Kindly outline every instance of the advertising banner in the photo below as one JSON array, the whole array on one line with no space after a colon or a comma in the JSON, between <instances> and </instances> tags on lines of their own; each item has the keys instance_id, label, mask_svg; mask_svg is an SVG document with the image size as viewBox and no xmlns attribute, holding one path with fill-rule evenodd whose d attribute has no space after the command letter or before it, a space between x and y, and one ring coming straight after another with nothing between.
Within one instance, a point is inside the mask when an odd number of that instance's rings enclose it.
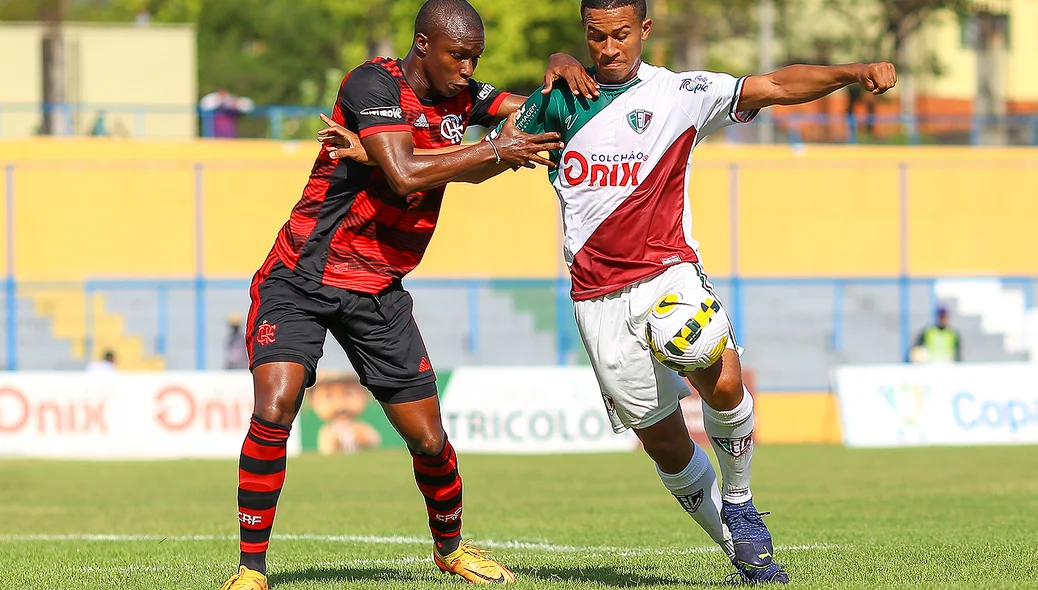
<instances>
[{"instance_id":1,"label":"advertising banner","mask_svg":"<svg viewBox=\"0 0 1038 590\"><path fill-rule=\"evenodd\" d=\"M613 433L593 371L590 367L462 367L454 370L441 397L443 420L453 446L460 452L497 453L528 453L532 454L628 451L636 448L637 438L629 431L619 435Z\"/></svg>"},{"instance_id":2,"label":"advertising banner","mask_svg":"<svg viewBox=\"0 0 1038 590\"><path fill-rule=\"evenodd\" d=\"M253 406L252 379L247 371L213 372L116 373L108 374L61 372L42 373L26 372L0 373L0 456L96 459L238 457L248 428ZM299 438L298 434L289 439L289 454L299 453Z\"/></svg>"},{"instance_id":3,"label":"advertising banner","mask_svg":"<svg viewBox=\"0 0 1038 590\"><path fill-rule=\"evenodd\" d=\"M835 371L834 386L838 396L845 443L850 446L871 447L917 445L956 445L1038 443L1038 364L945 364L858 366L840 367Z\"/></svg>"}]
</instances>

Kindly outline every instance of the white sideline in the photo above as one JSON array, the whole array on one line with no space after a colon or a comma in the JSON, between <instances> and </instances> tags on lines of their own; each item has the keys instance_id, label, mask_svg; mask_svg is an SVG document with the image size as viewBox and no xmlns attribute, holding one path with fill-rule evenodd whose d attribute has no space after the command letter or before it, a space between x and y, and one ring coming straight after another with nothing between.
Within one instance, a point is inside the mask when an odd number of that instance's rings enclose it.
<instances>
[{"instance_id":1,"label":"white sideline","mask_svg":"<svg viewBox=\"0 0 1038 590\"><path fill-rule=\"evenodd\" d=\"M712 552L718 549L714 546L679 548L663 548L560 545L542 541L499 541L476 539L476 544L487 548L564 553L588 553L594 555L626 556L695 554ZM180 536L105 534L31 535L0 535L0 542L66 542L71 541L94 542L161 542L238 541L237 535L202 535ZM303 541L323 543L350 543L384 545L425 545L431 542L426 537L354 535L282 534L276 534L272 536L272 541ZM838 544L817 544L787 545L775 546L776 551L810 551L841 548Z\"/></svg>"},{"instance_id":2,"label":"white sideline","mask_svg":"<svg viewBox=\"0 0 1038 590\"><path fill-rule=\"evenodd\" d=\"M336 561L306 562L305 567L325 567L330 568L359 567L400 567L421 564L428 564L431 559L424 557L408 557L388 559L351 559ZM89 573L123 573L181 571L187 570L191 571L202 569L193 564L153 565L134 564L123 566L85 566L74 568L74 571ZM215 566L222 566L227 564L211 564Z\"/></svg>"}]
</instances>

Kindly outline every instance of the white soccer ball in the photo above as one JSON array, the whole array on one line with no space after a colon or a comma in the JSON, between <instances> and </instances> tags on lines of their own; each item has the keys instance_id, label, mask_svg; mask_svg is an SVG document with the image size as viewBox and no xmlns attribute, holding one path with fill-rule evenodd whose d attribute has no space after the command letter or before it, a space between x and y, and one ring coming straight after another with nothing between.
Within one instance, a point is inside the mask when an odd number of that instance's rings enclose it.
<instances>
[{"instance_id":1,"label":"white soccer ball","mask_svg":"<svg viewBox=\"0 0 1038 590\"><path fill-rule=\"evenodd\" d=\"M719 360L729 342L730 321L720 303L711 295L704 290L693 294L669 293L657 300L646 322L646 338L650 349L656 359L666 367L679 372L684 372L707 368Z\"/></svg>"}]
</instances>

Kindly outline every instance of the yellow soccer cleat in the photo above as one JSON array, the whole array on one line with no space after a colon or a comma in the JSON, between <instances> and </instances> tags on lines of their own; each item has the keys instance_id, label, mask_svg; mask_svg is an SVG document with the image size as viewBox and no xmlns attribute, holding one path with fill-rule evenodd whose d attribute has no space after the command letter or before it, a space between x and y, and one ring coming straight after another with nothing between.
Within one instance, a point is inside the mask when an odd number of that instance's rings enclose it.
<instances>
[{"instance_id":1,"label":"yellow soccer cleat","mask_svg":"<svg viewBox=\"0 0 1038 590\"><path fill-rule=\"evenodd\" d=\"M234 575L221 586L219 590L270 590L265 575L250 569L243 565L239 569L238 573Z\"/></svg>"},{"instance_id":2,"label":"yellow soccer cleat","mask_svg":"<svg viewBox=\"0 0 1038 590\"><path fill-rule=\"evenodd\" d=\"M439 569L446 573L458 575L475 584L507 584L516 582L515 575L506 567L488 557L488 552L477 547L468 542L462 541L457 550L447 555L441 555L435 547L433 553L434 561Z\"/></svg>"}]
</instances>

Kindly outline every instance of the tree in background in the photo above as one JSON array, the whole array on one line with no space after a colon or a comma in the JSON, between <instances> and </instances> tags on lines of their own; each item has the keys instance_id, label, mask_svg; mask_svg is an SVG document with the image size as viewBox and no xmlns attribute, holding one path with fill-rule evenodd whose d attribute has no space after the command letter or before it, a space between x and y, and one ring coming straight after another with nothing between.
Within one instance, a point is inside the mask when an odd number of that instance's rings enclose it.
<instances>
[{"instance_id":1,"label":"tree in background","mask_svg":"<svg viewBox=\"0 0 1038 590\"><path fill-rule=\"evenodd\" d=\"M329 108L343 73L375 55L403 55L411 45L414 19L422 0L64 0L64 18L73 21L134 21L147 12L150 22L194 23L198 32L199 95L221 87L252 98L259 105L285 104ZM796 62L828 63L893 59L899 68L903 112L912 113L914 104L912 73L941 73L938 57L910 49L914 35L940 14L966 14L974 3L969 0L773 0L777 11L776 32L782 55L774 55L777 65ZM759 0L647 0L656 26L647 48L650 61L676 69L715 69L740 74L756 72L759 62L757 45ZM542 0L520 4L498 0L470 0L484 18L488 46L477 72L478 78L512 91L530 93L539 86L549 54L560 50L588 60L579 17L579 0ZM61 0L0 0L0 20L41 20L41 7ZM978 47L995 46L984 33L993 27L980 27ZM297 131L304 135L310 128L299 122Z\"/></svg>"},{"instance_id":2,"label":"tree in background","mask_svg":"<svg viewBox=\"0 0 1038 590\"><path fill-rule=\"evenodd\" d=\"M654 29L649 41L649 54L652 62L680 71L708 69L726 71L739 70L738 66L729 59L729 49L752 38L756 25L758 0L649 0L649 12L654 21Z\"/></svg>"},{"instance_id":3,"label":"tree in background","mask_svg":"<svg viewBox=\"0 0 1038 590\"><path fill-rule=\"evenodd\" d=\"M195 24L198 34L199 95L224 86L236 94L251 96L259 104L302 104L305 92L326 95L328 69L349 70L375 55L404 55L411 45L414 18L423 0L237 0L233 2L193 0L66 0L65 18L70 21L134 22L145 10L153 23L174 22ZM549 55L556 51L566 51L585 59L587 54L579 21L579 0L538 1L518 6L499 0L471 0L485 19L488 49L478 71L479 78L517 92L531 92L540 85ZM39 0L0 0L0 20L40 20Z\"/></svg>"},{"instance_id":4,"label":"tree in background","mask_svg":"<svg viewBox=\"0 0 1038 590\"><path fill-rule=\"evenodd\" d=\"M939 17L950 15L965 15L971 10L972 0L775 0L779 10L778 37L783 41L786 63L837 63L851 61L892 61L897 66L899 78L897 90L901 115L915 115L916 81L920 75L941 76L942 63L934 51L915 42L921 31ZM850 87L848 113L852 112L863 97L859 87Z\"/></svg>"}]
</instances>

